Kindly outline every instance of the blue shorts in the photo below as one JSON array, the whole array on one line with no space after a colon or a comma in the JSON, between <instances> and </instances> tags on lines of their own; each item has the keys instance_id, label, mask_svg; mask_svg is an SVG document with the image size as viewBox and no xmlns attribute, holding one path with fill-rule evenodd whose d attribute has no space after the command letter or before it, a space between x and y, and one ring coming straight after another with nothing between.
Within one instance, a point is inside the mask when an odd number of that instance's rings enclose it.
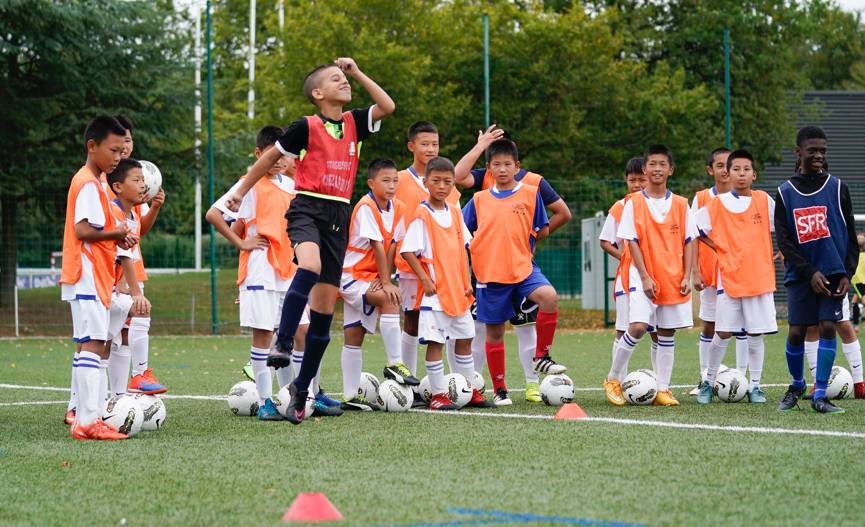
<instances>
[{"instance_id":1,"label":"blue shorts","mask_svg":"<svg viewBox=\"0 0 865 527\"><path fill-rule=\"evenodd\" d=\"M809 326L816 325L821 321L840 321L842 317L843 298L828 297L815 293L809 281L795 281L787 284L788 322L791 326ZM834 290L837 286L838 281L830 278L829 290Z\"/></svg>"},{"instance_id":2,"label":"blue shorts","mask_svg":"<svg viewBox=\"0 0 865 527\"><path fill-rule=\"evenodd\" d=\"M486 324L502 324L515 316L514 303L519 302L541 286L551 285L549 281L543 274L538 266L533 264L532 273L520 283L511 284L491 283L483 284L479 282L476 285L477 313L477 320Z\"/></svg>"}]
</instances>

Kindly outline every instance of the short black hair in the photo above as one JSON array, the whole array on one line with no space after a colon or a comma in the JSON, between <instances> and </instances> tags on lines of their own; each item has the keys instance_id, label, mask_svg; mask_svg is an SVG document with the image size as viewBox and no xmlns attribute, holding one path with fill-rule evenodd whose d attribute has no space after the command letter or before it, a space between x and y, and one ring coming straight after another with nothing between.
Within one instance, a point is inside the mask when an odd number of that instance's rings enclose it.
<instances>
[{"instance_id":1,"label":"short black hair","mask_svg":"<svg viewBox=\"0 0 865 527\"><path fill-rule=\"evenodd\" d=\"M321 83L322 73L329 68L339 68L333 63L325 63L317 66L306 75L303 84L303 92L306 97L311 103L315 104L316 102L312 95L312 91L320 86Z\"/></svg>"},{"instance_id":2,"label":"short black hair","mask_svg":"<svg viewBox=\"0 0 865 527\"><path fill-rule=\"evenodd\" d=\"M433 158L428 162L425 170L424 177L428 177L433 172L448 172L454 175L455 171L455 167L452 161L445 157L439 156L434 158Z\"/></svg>"},{"instance_id":3,"label":"short black hair","mask_svg":"<svg viewBox=\"0 0 865 527\"><path fill-rule=\"evenodd\" d=\"M131 158L121 159L115 169L107 175L106 179L109 186L113 191L113 183L124 183L125 180L129 171L134 168L141 168L142 166L140 162Z\"/></svg>"},{"instance_id":4,"label":"short black hair","mask_svg":"<svg viewBox=\"0 0 865 527\"><path fill-rule=\"evenodd\" d=\"M107 115L99 115L90 122L86 128L84 134L85 144L87 141L94 140L98 144L105 140L110 134L125 136L126 130L120 122L114 117Z\"/></svg>"},{"instance_id":5,"label":"short black hair","mask_svg":"<svg viewBox=\"0 0 865 527\"><path fill-rule=\"evenodd\" d=\"M643 170L644 161L642 157L634 157L629 160L626 165L625 170L625 176L633 173L637 173L642 174Z\"/></svg>"},{"instance_id":6,"label":"short black hair","mask_svg":"<svg viewBox=\"0 0 865 527\"><path fill-rule=\"evenodd\" d=\"M728 148L724 147L720 147L715 149L711 152L707 158L706 165L707 167L711 167L714 163L715 157L719 154L728 153L732 152Z\"/></svg>"},{"instance_id":7,"label":"short black hair","mask_svg":"<svg viewBox=\"0 0 865 527\"><path fill-rule=\"evenodd\" d=\"M261 150L273 145L283 134L284 132L282 128L273 125L269 125L262 128L258 133L256 137L256 147Z\"/></svg>"},{"instance_id":8,"label":"short black hair","mask_svg":"<svg viewBox=\"0 0 865 527\"><path fill-rule=\"evenodd\" d=\"M805 126L798 130L796 138L796 145L801 146L806 140L813 139L821 139L828 140L828 139L825 133L820 127L814 126Z\"/></svg>"},{"instance_id":9,"label":"short black hair","mask_svg":"<svg viewBox=\"0 0 865 527\"><path fill-rule=\"evenodd\" d=\"M427 133L438 134L438 130L436 126L431 122L427 121L417 121L411 125L408 129L407 136L408 141L413 141L419 133Z\"/></svg>"},{"instance_id":10,"label":"short black hair","mask_svg":"<svg viewBox=\"0 0 865 527\"><path fill-rule=\"evenodd\" d=\"M122 114L118 114L114 116L117 121L122 125L124 129L130 132L130 135L133 131L133 124L130 118Z\"/></svg>"},{"instance_id":11,"label":"short black hair","mask_svg":"<svg viewBox=\"0 0 865 527\"><path fill-rule=\"evenodd\" d=\"M378 173L382 170L389 169L398 170L397 166L393 160L385 158L377 158L372 160L368 166L367 175L367 179L371 179L375 178Z\"/></svg>"},{"instance_id":12,"label":"short black hair","mask_svg":"<svg viewBox=\"0 0 865 527\"><path fill-rule=\"evenodd\" d=\"M510 139L499 139L490 144L486 151L486 158L489 162L495 155L506 155L511 157L515 162L520 160L519 159L518 149L515 142Z\"/></svg>"},{"instance_id":13,"label":"short black hair","mask_svg":"<svg viewBox=\"0 0 865 527\"><path fill-rule=\"evenodd\" d=\"M754 156L750 152L744 149L737 149L731 153L727 160L727 170L730 170L732 163L735 159L749 159L753 168L755 164Z\"/></svg>"},{"instance_id":14,"label":"short black hair","mask_svg":"<svg viewBox=\"0 0 865 527\"><path fill-rule=\"evenodd\" d=\"M644 153L644 162L647 161L650 155L665 155L672 166L674 163L672 151L664 144L653 144L648 146Z\"/></svg>"}]
</instances>

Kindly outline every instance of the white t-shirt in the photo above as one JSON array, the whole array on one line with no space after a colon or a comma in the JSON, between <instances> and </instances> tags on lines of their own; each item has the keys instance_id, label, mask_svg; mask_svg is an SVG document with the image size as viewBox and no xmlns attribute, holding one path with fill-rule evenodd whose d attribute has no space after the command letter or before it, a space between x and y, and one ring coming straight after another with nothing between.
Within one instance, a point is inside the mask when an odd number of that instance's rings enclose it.
<instances>
[{"instance_id":1,"label":"white t-shirt","mask_svg":"<svg viewBox=\"0 0 865 527\"><path fill-rule=\"evenodd\" d=\"M359 208L350 229L349 246L365 251L370 248L370 241L384 242L383 234L380 230L371 206L366 205ZM389 203L387 209L380 209L383 225L386 231L394 230L394 242L401 242L405 236L405 226L402 220L394 227L394 212L393 204ZM346 250L343 267L348 268L359 262L365 255L356 251Z\"/></svg>"},{"instance_id":2,"label":"white t-shirt","mask_svg":"<svg viewBox=\"0 0 865 527\"><path fill-rule=\"evenodd\" d=\"M629 200L625 205L622 213L620 225L617 230L617 238L624 240L637 240L637 235L634 221L633 200ZM659 223L665 221L666 217L670 210L673 201L671 192L667 191L666 197L662 198L653 198L644 193L649 209L650 213L655 221ZM686 213L685 240L686 243L696 238L698 234L695 223L692 211L689 207Z\"/></svg>"},{"instance_id":3,"label":"white t-shirt","mask_svg":"<svg viewBox=\"0 0 865 527\"><path fill-rule=\"evenodd\" d=\"M225 221L229 223L238 220L238 213L231 210L227 207L226 203L229 197L233 195L239 188L243 180L244 179L240 179L224 194L213 203L212 206L221 212ZM282 177L286 180L291 178Z\"/></svg>"},{"instance_id":4,"label":"white t-shirt","mask_svg":"<svg viewBox=\"0 0 865 527\"><path fill-rule=\"evenodd\" d=\"M401 251L414 253L419 258L433 259L431 238L422 219L416 218L409 226L406 232ZM450 228L452 221L452 215L448 204L443 210L429 209L434 220L443 228ZM442 311L437 295L429 296L423 295L420 307L428 307L437 311ZM464 245L469 246L472 236L463 221ZM435 282L435 271L431 266L429 272L431 281Z\"/></svg>"},{"instance_id":5,"label":"white t-shirt","mask_svg":"<svg viewBox=\"0 0 865 527\"><path fill-rule=\"evenodd\" d=\"M86 220L91 226L100 230L105 227L106 219L100 200L100 192L105 194L105 188L94 179L81 187L77 196L75 204L74 220L76 224ZM82 252L81 258L82 262L82 271L79 280L74 284L61 284L61 299L65 301L74 300L78 297L90 298L98 295L93 274L93 265L87 255L89 244L85 242L84 246L86 250Z\"/></svg>"},{"instance_id":6,"label":"white t-shirt","mask_svg":"<svg viewBox=\"0 0 865 527\"><path fill-rule=\"evenodd\" d=\"M616 244L617 246L621 247L621 239L617 237L617 229L618 225L615 217L611 214L607 214L606 218L599 237L599 240L605 241ZM619 200L619 203L624 203L624 200Z\"/></svg>"},{"instance_id":7,"label":"white t-shirt","mask_svg":"<svg viewBox=\"0 0 865 527\"><path fill-rule=\"evenodd\" d=\"M259 248L250 252L247 267L247 275L244 282L240 286L241 291L251 287L256 289L261 287L265 290L282 292L288 289L291 279L283 280L270 264L267 255L269 250L265 248ZM248 223L256 217L256 197L255 186L244 196L235 218L246 221L246 238L251 237L257 234L257 223ZM280 176L276 179L272 180L280 189L290 194L295 194L294 182L290 177Z\"/></svg>"}]
</instances>

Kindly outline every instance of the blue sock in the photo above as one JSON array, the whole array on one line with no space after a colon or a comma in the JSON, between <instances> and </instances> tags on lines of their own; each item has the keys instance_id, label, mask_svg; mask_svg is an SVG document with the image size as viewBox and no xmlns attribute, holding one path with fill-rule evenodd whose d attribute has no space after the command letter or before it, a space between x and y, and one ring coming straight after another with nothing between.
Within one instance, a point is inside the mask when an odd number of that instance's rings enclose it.
<instances>
[{"instance_id":1,"label":"blue sock","mask_svg":"<svg viewBox=\"0 0 865 527\"><path fill-rule=\"evenodd\" d=\"M294 381L297 391L308 391L309 385L317 373L325 351L330 341L330 327L333 318L333 314L324 314L311 310L309 327L306 338L303 360L298 375Z\"/></svg>"},{"instance_id":2,"label":"blue sock","mask_svg":"<svg viewBox=\"0 0 865 527\"><path fill-rule=\"evenodd\" d=\"M319 274L299 267L286 294L282 308L276 346L280 350L291 349L294 336L307 303L311 289L319 279Z\"/></svg>"},{"instance_id":3,"label":"blue sock","mask_svg":"<svg viewBox=\"0 0 865 527\"><path fill-rule=\"evenodd\" d=\"M815 386L814 399L825 397L825 393L835 358L837 344L835 338L831 339L826 339L820 338L818 344L817 367L815 377Z\"/></svg>"},{"instance_id":4,"label":"blue sock","mask_svg":"<svg viewBox=\"0 0 865 527\"><path fill-rule=\"evenodd\" d=\"M793 380L792 386L800 388L805 388L804 375L804 343L794 346L788 340L786 347L786 355L788 370Z\"/></svg>"}]
</instances>

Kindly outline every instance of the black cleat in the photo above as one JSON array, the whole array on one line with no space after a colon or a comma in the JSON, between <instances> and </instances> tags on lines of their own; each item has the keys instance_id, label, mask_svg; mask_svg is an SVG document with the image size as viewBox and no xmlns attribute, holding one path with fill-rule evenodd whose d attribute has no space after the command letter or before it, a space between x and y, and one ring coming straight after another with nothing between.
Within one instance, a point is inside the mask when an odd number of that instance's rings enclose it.
<instances>
[{"instance_id":1,"label":"black cleat","mask_svg":"<svg viewBox=\"0 0 865 527\"><path fill-rule=\"evenodd\" d=\"M276 369L284 367L290 367L291 365L293 346L293 339L291 339L287 342L284 342L277 338L276 346L269 352L266 363L268 367L272 367Z\"/></svg>"},{"instance_id":2,"label":"black cleat","mask_svg":"<svg viewBox=\"0 0 865 527\"><path fill-rule=\"evenodd\" d=\"M358 395L350 399L343 401L341 405L341 409L347 411L377 411L381 409L377 404L368 400L364 396Z\"/></svg>"},{"instance_id":3,"label":"black cleat","mask_svg":"<svg viewBox=\"0 0 865 527\"><path fill-rule=\"evenodd\" d=\"M812 399L811 406L812 412L824 414L841 414L845 413L845 410L836 406L826 397L820 397L822 398Z\"/></svg>"},{"instance_id":4,"label":"black cleat","mask_svg":"<svg viewBox=\"0 0 865 527\"><path fill-rule=\"evenodd\" d=\"M397 363L397 364L386 366L383 371L384 378L395 380L397 383L410 386L418 386L421 381L412 375L410 370L402 363Z\"/></svg>"},{"instance_id":5,"label":"black cleat","mask_svg":"<svg viewBox=\"0 0 865 527\"><path fill-rule=\"evenodd\" d=\"M414 393L414 397L413 402L411 408L427 408L428 402L424 400L422 396L418 393Z\"/></svg>"},{"instance_id":6,"label":"black cleat","mask_svg":"<svg viewBox=\"0 0 865 527\"><path fill-rule=\"evenodd\" d=\"M291 396L286 413L286 419L293 424L298 425L304 420L306 411L306 401L308 397L308 391L298 391L294 383L289 383L289 392Z\"/></svg>"},{"instance_id":7,"label":"black cleat","mask_svg":"<svg viewBox=\"0 0 865 527\"><path fill-rule=\"evenodd\" d=\"M787 391L777 407L781 411L799 410L798 402L802 397L802 396L805 391L805 386L800 388L790 384Z\"/></svg>"}]
</instances>

